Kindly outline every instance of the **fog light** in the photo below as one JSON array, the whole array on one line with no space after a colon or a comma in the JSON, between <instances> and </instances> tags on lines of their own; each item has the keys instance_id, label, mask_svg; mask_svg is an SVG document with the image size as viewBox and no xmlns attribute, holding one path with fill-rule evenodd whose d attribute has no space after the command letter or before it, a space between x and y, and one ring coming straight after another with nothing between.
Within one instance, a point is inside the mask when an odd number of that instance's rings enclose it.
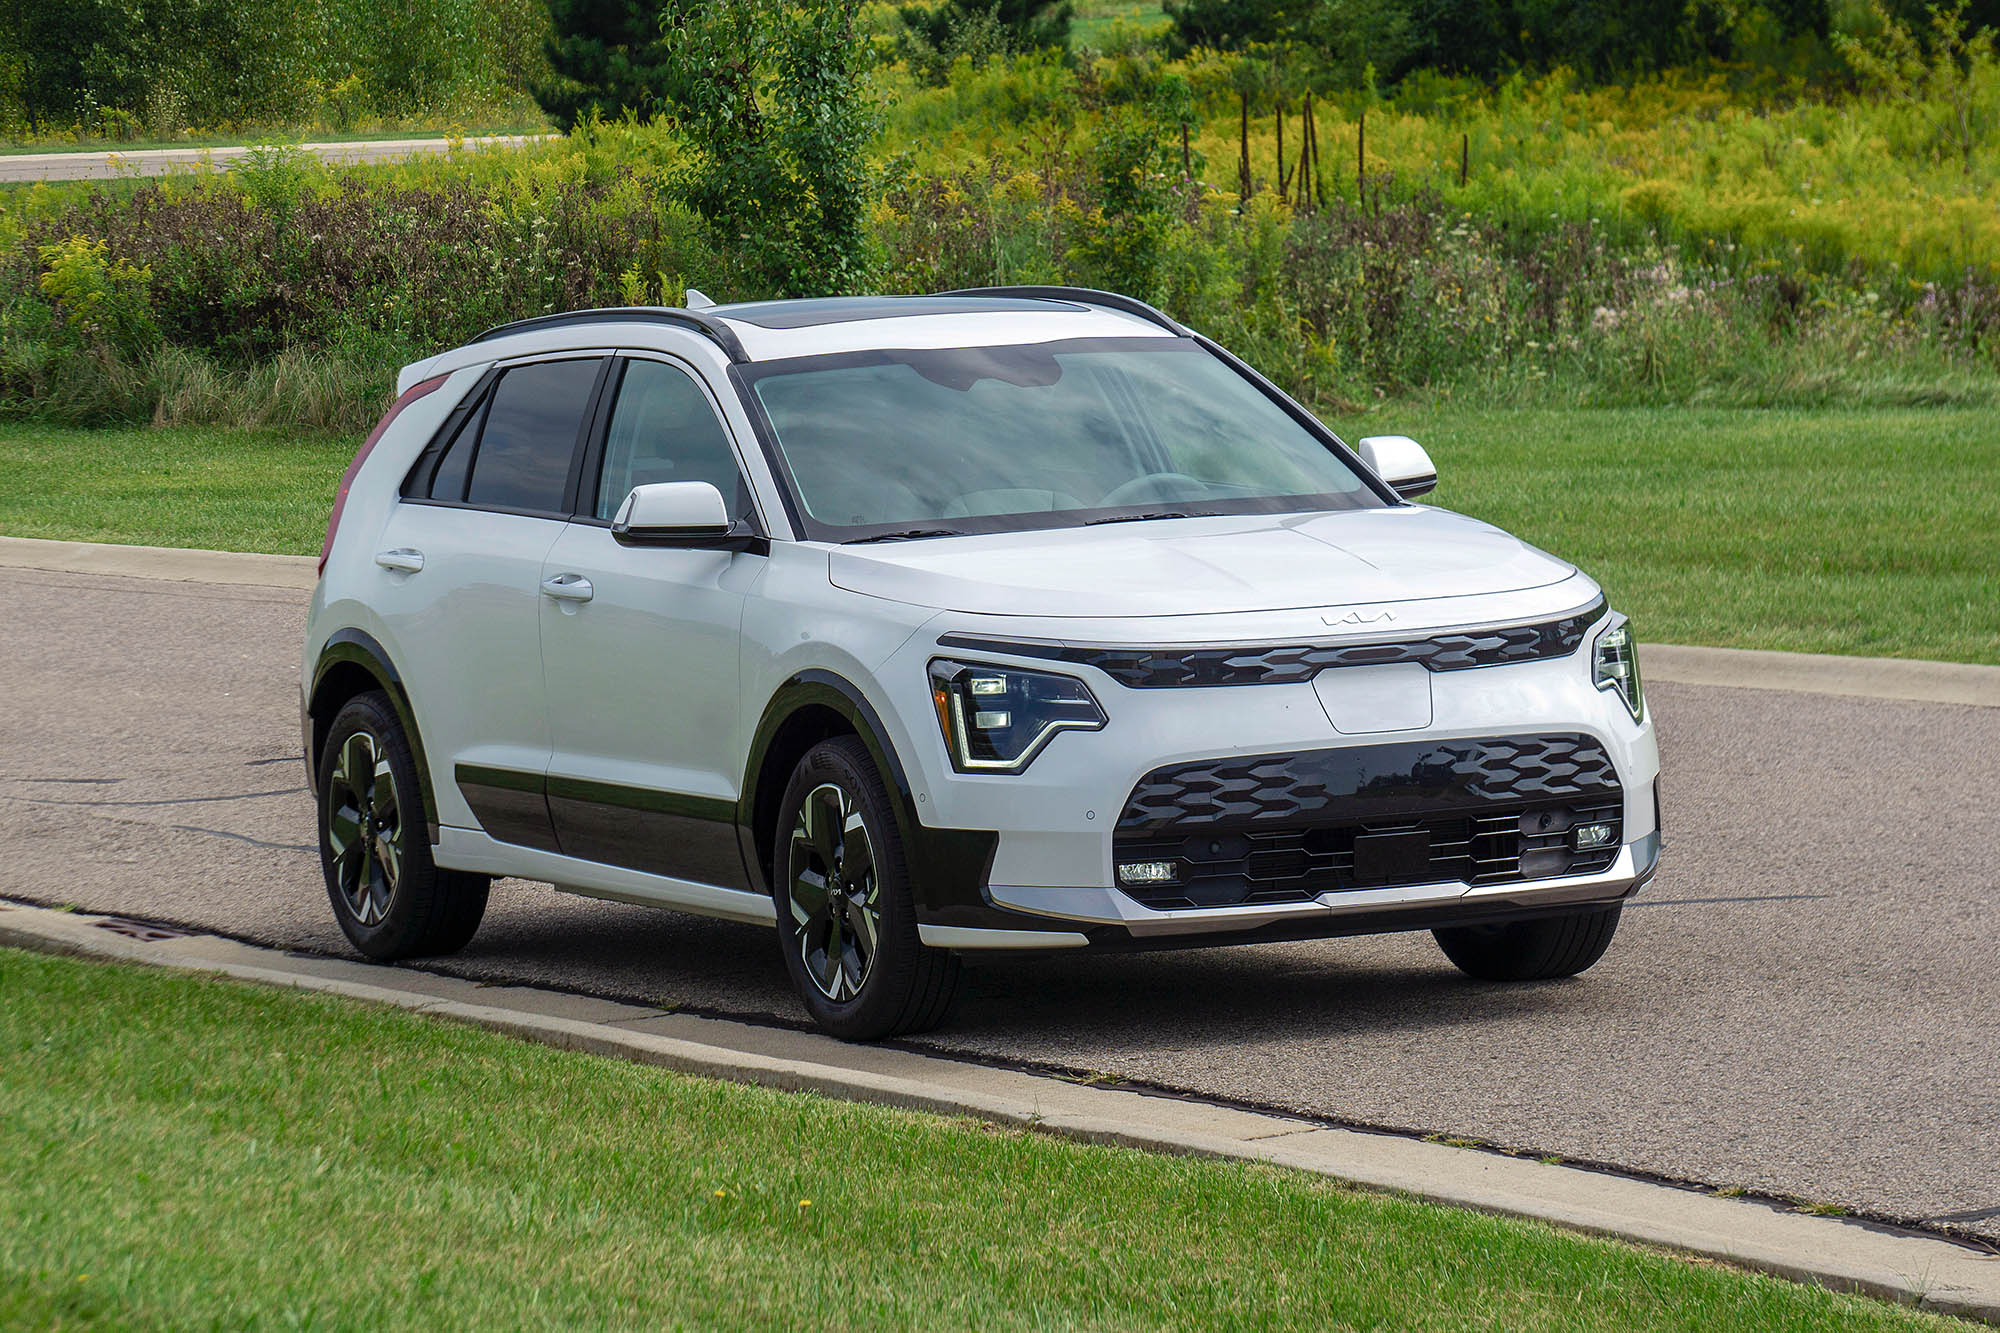
<instances>
[{"instance_id":1,"label":"fog light","mask_svg":"<svg viewBox=\"0 0 2000 1333\"><path fill-rule=\"evenodd\" d=\"M1594 823L1577 826L1573 833L1574 845L1577 850L1586 850L1604 847L1611 844L1615 836L1615 827L1608 823Z\"/></svg>"},{"instance_id":2,"label":"fog light","mask_svg":"<svg viewBox=\"0 0 2000 1333\"><path fill-rule=\"evenodd\" d=\"M1156 884L1172 882L1176 876L1175 864L1170 861L1152 861L1150 862L1126 863L1118 866L1118 877L1123 884Z\"/></svg>"},{"instance_id":3,"label":"fog light","mask_svg":"<svg viewBox=\"0 0 2000 1333\"><path fill-rule=\"evenodd\" d=\"M1011 716L1009 712L1001 710L979 710L974 713L973 725L980 730L1001 730L1011 727Z\"/></svg>"}]
</instances>

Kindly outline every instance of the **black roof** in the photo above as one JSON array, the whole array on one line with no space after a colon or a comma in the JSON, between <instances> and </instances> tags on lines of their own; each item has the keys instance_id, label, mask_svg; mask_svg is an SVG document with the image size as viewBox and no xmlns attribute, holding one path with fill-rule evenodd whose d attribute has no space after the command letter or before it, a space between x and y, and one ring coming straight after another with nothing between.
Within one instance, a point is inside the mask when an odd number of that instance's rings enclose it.
<instances>
[{"instance_id":1,"label":"black roof","mask_svg":"<svg viewBox=\"0 0 2000 1333\"><path fill-rule=\"evenodd\" d=\"M1088 308L1076 302L1000 297L942 295L938 296L870 296L814 298L752 302L710 308L706 313L772 330L788 330L879 319L954 314L974 314L1047 311L1052 304L1074 311Z\"/></svg>"}]
</instances>

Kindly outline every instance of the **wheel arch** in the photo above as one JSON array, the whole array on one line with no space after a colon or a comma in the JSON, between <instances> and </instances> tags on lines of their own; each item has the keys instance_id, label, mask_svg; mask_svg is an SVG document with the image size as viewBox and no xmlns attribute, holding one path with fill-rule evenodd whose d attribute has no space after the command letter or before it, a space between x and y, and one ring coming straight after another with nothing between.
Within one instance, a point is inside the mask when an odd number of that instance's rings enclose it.
<instances>
[{"instance_id":1,"label":"wheel arch","mask_svg":"<svg viewBox=\"0 0 2000 1333\"><path fill-rule=\"evenodd\" d=\"M753 735L739 801L737 822L743 860L756 890L771 893L772 879L771 857L779 805L787 781L801 758L817 743L849 734L861 740L889 789L906 846L918 833L908 775L889 741L880 716L857 685L830 671L814 669L791 676L774 692Z\"/></svg>"},{"instance_id":2,"label":"wheel arch","mask_svg":"<svg viewBox=\"0 0 2000 1333\"><path fill-rule=\"evenodd\" d=\"M1034 920L995 908L985 892L999 838L995 831L931 827L920 818L908 771L895 750L881 716L857 684L833 672L814 668L791 676L773 695L753 736L739 807L738 830L746 869L759 892L772 892L771 859L783 789L798 761L813 745L834 735L854 735L863 742L887 787L909 866L919 922L1034 929Z\"/></svg>"},{"instance_id":3,"label":"wheel arch","mask_svg":"<svg viewBox=\"0 0 2000 1333\"><path fill-rule=\"evenodd\" d=\"M390 700L415 759L424 814L430 841L435 844L439 837L439 821L428 762L406 687L386 649L375 639L360 629L346 628L335 632L322 648L314 671L313 684L305 700L303 726L309 784L318 796L318 768L323 747L334 718L350 699L370 691L380 691Z\"/></svg>"}]
</instances>

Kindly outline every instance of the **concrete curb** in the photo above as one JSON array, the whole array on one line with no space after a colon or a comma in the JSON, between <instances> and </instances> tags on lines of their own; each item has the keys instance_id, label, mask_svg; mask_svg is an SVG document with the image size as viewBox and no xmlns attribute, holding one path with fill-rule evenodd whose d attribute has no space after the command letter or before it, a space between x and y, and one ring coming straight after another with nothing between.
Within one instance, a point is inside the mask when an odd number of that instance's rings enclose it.
<instances>
[{"instance_id":1,"label":"concrete curb","mask_svg":"<svg viewBox=\"0 0 2000 1333\"><path fill-rule=\"evenodd\" d=\"M0 567L221 584L311 590L317 582L317 558L311 557L48 540L0 536Z\"/></svg>"},{"instance_id":2,"label":"concrete curb","mask_svg":"<svg viewBox=\"0 0 2000 1333\"><path fill-rule=\"evenodd\" d=\"M1872 658L1643 643L1640 658L1645 679L1670 683L1799 692L1982 707L2000 707L2000 667L1892 658Z\"/></svg>"},{"instance_id":3,"label":"concrete curb","mask_svg":"<svg viewBox=\"0 0 2000 1333\"><path fill-rule=\"evenodd\" d=\"M1285 1117L1000 1069L898 1048L849 1046L812 1033L763 1027L524 987L496 987L404 968L282 953L212 936L171 934L112 918L0 902L0 945L95 959L164 966L395 1006L566 1049L642 1062L706 1077L1007 1124L1084 1141L1263 1163L1312 1172L1352 1185L1668 1249L1775 1275L2000 1324L2000 1257L1938 1239L1649 1182Z\"/></svg>"},{"instance_id":4,"label":"concrete curb","mask_svg":"<svg viewBox=\"0 0 2000 1333\"><path fill-rule=\"evenodd\" d=\"M1642 666L1647 679L1670 683L1778 690L2000 708L2000 667L1886 658L1865 658L1647 643L1642 648ZM316 560L309 557L55 541L0 536L0 566L227 584L242 584L309 590L317 583Z\"/></svg>"}]
</instances>

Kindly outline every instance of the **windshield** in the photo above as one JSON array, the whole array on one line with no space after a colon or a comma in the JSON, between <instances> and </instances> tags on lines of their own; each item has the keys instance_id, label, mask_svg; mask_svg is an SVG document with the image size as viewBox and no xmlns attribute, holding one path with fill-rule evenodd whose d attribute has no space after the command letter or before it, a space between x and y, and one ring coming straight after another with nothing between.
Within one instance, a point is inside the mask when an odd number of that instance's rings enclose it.
<instances>
[{"instance_id":1,"label":"windshield","mask_svg":"<svg viewBox=\"0 0 2000 1333\"><path fill-rule=\"evenodd\" d=\"M743 376L767 419L811 539L849 541L1068 526L1140 517L1313 511L1385 504L1335 452L1241 375L1190 339L1122 338L991 348L863 352L794 359L743 368Z\"/></svg>"}]
</instances>

